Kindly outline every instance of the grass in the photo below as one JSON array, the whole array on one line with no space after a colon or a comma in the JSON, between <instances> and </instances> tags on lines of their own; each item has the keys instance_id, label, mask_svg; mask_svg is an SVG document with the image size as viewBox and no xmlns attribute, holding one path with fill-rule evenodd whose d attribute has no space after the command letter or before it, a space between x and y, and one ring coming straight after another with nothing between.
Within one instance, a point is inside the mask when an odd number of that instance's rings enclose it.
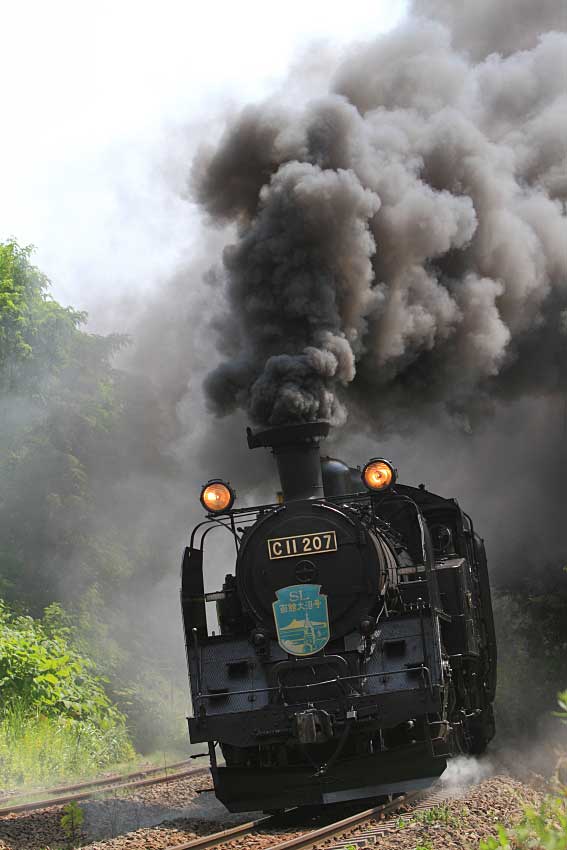
<instances>
[{"instance_id":1,"label":"grass","mask_svg":"<svg viewBox=\"0 0 567 850\"><path fill-rule=\"evenodd\" d=\"M0 787L15 788L19 786L42 786L81 777L92 776L113 765L133 759L135 755L124 728L111 723L102 728L87 720L75 720L67 717L51 718L26 714L16 708L11 708L0 721Z\"/></svg>"},{"instance_id":2,"label":"grass","mask_svg":"<svg viewBox=\"0 0 567 850\"><path fill-rule=\"evenodd\" d=\"M450 826L457 826L461 823L461 819L453 813L447 805L435 806L420 812L416 812L413 816L414 820L424 824L444 824Z\"/></svg>"}]
</instances>

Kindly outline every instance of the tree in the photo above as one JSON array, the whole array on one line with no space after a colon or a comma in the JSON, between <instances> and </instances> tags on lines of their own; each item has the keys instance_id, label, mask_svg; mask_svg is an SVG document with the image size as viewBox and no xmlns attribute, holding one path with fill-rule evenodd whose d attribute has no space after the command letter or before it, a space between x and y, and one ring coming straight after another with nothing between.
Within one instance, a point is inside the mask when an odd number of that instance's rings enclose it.
<instances>
[{"instance_id":1,"label":"tree","mask_svg":"<svg viewBox=\"0 0 567 850\"><path fill-rule=\"evenodd\" d=\"M20 247L14 239L0 244L0 386L4 391L21 393L24 389L29 392L34 381L59 369L66 363L71 341L86 318L85 314L62 306L48 295L49 281L45 275L31 263L32 246Z\"/></svg>"},{"instance_id":2,"label":"tree","mask_svg":"<svg viewBox=\"0 0 567 850\"><path fill-rule=\"evenodd\" d=\"M0 245L0 594L38 610L60 596L72 562L77 580L97 581L101 549L107 553L112 547L105 532L93 534L89 517L93 507L92 477L105 442L112 443L112 433L123 411L117 392L112 357L126 339L116 335L103 337L83 331L86 314L62 306L49 296L49 279L31 263L31 247L22 248L13 240Z\"/></svg>"},{"instance_id":3,"label":"tree","mask_svg":"<svg viewBox=\"0 0 567 850\"><path fill-rule=\"evenodd\" d=\"M86 315L58 304L49 294L49 279L31 263L32 251L12 241L0 245L0 594L15 612L39 618L52 602L61 602L74 617L73 638L82 653L92 658L111 680L105 687L111 698L119 700L136 728L138 743L148 742L159 728L148 729L147 715L158 716L166 703L155 698L146 682L155 682L154 666L161 664L160 644L146 640L144 657L140 655L140 645L147 637L147 622L123 614L136 608L135 600L146 599L178 553L167 523L168 513L159 501L159 487L182 483L176 461L162 449L164 433L171 433L171 420L166 421L157 392L143 373L135 375L115 367L115 353L127 341L123 335L93 335L85 329Z\"/></svg>"}]
</instances>

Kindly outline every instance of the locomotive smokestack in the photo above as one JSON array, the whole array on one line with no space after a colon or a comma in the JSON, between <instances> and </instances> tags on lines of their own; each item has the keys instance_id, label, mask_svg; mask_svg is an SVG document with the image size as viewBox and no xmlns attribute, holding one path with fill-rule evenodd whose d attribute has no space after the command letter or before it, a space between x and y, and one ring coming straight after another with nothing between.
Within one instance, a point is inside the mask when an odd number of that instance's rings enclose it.
<instances>
[{"instance_id":1,"label":"locomotive smokestack","mask_svg":"<svg viewBox=\"0 0 567 850\"><path fill-rule=\"evenodd\" d=\"M328 435L330 424L326 421L315 421L313 422L281 426L262 431L255 434L248 427L247 434L249 448L266 447L271 448L276 458L283 496L285 501L300 499L314 499L323 497L323 487L319 445L320 439Z\"/></svg>"}]
</instances>

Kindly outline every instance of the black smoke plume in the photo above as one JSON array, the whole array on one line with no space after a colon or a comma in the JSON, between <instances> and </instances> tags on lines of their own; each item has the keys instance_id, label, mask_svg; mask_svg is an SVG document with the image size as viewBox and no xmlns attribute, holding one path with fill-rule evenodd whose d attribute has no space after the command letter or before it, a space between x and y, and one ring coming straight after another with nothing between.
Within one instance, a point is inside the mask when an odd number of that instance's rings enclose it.
<instances>
[{"instance_id":1,"label":"black smoke plume","mask_svg":"<svg viewBox=\"0 0 567 850\"><path fill-rule=\"evenodd\" d=\"M417 0L413 15L394 31L354 50L333 73L328 94L293 107L273 101L247 108L231 122L217 146L201 150L191 173L195 196L214 222L235 224L238 237L222 254L227 312L215 321L223 360L206 378L205 388L212 410L222 414L241 408L259 425L323 418L342 425L349 409L383 429L448 414L467 429L498 401L557 394L565 389L567 330L566 177L567 117L567 40L561 2L544 2L541 15L527 0L470 6L461 16L453 2Z\"/></svg>"}]
</instances>

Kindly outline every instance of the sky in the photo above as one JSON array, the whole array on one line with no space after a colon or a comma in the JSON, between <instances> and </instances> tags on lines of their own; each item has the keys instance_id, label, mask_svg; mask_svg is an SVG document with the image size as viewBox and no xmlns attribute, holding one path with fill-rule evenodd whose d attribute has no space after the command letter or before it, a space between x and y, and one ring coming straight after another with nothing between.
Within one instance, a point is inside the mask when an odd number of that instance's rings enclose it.
<instances>
[{"instance_id":1,"label":"sky","mask_svg":"<svg viewBox=\"0 0 567 850\"><path fill-rule=\"evenodd\" d=\"M112 312L103 308L117 296L137 296L148 287L160 286L191 253L199 236L198 213L183 195L191 157L198 145L221 128L223 114L243 104L269 95L282 82L294 60L306 52L323 53L326 45L336 49L390 28L405 14L406 0L358 0L348 5L327 0L291 1L282 6L251 0L241 3L221 2L89 2L10 0L2 5L3 46L0 52L3 128L0 138L0 239L14 238L37 247L36 262L52 280L54 296L64 303L90 311L90 327L99 331L122 330Z\"/></svg>"}]
</instances>

